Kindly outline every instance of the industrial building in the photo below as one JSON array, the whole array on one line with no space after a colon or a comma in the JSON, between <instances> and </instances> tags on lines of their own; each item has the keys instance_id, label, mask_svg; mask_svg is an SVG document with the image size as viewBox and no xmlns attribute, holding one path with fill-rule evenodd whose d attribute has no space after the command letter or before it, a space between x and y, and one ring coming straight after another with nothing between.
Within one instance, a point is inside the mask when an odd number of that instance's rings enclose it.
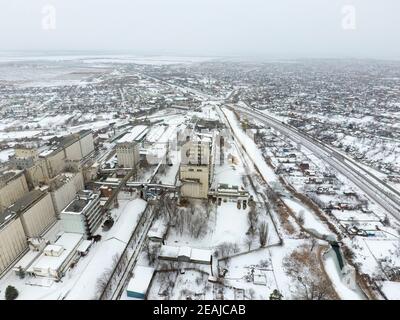
<instances>
[{"instance_id":1,"label":"industrial building","mask_svg":"<svg viewBox=\"0 0 400 320\"><path fill-rule=\"evenodd\" d=\"M26 238L36 238L41 236L49 227L55 223L56 219L55 211L51 197L48 192L37 190L33 190L33 191L26 193L23 197L18 200L11 206L6 209L4 213L11 216L15 214L20 218Z\"/></svg>"},{"instance_id":2,"label":"industrial building","mask_svg":"<svg viewBox=\"0 0 400 320\"><path fill-rule=\"evenodd\" d=\"M147 133L148 131L148 127L143 125L139 125L134 127L127 133L121 138L117 141L116 150L117 158L119 167L132 169L136 167L139 162L140 158L139 150L140 148L140 142Z\"/></svg>"},{"instance_id":3,"label":"industrial building","mask_svg":"<svg viewBox=\"0 0 400 320\"><path fill-rule=\"evenodd\" d=\"M24 173L29 186L33 188L42 185L40 184L44 184L48 183L49 179L49 174L47 169L46 160L45 158L40 158L35 161L33 165L28 168L25 168L25 169Z\"/></svg>"},{"instance_id":4,"label":"industrial building","mask_svg":"<svg viewBox=\"0 0 400 320\"><path fill-rule=\"evenodd\" d=\"M0 174L0 212L5 210L9 206L22 197L25 193L29 191L26 179L22 171L18 170L14 170L10 171L7 171Z\"/></svg>"},{"instance_id":5,"label":"industrial building","mask_svg":"<svg viewBox=\"0 0 400 320\"><path fill-rule=\"evenodd\" d=\"M81 172L73 173L70 172L66 173L62 173L60 174L50 181L49 186L50 193L53 200L55 211L58 216L64 208L75 198L77 192L84 189L84 185L83 176Z\"/></svg>"},{"instance_id":6,"label":"industrial building","mask_svg":"<svg viewBox=\"0 0 400 320\"><path fill-rule=\"evenodd\" d=\"M79 257L79 253L78 248L83 240L82 234L72 233L63 233L59 239L54 244L50 244L46 246L40 256L31 264L27 270L27 273L31 275L59 279L63 276L68 267L70 266L74 259Z\"/></svg>"},{"instance_id":7,"label":"industrial building","mask_svg":"<svg viewBox=\"0 0 400 320\"><path fill-rule=\"evenodd\" d=\"M14 148L15 154L11 157L10 158L10 163L14 168L19 169L24 169L32 167L38 159L39 157L38 151L34 148L27 147L21 146L17 146Z\"/></svg>"},{"instance_id":8,"label":"industrial building","mask_svg":"<svg viewBox=\"0 0 400 320\"><path fill-rule=\"evenodd\" d=\"M138 164L140 159L139 148L139 144L136 142L125 142L121 143L118 143L116 147L117 158L118 162L118 166L120 167L133 169L134 167L135 169Z\"/></svg>"},{"instance_id":9,"label":"industrial building","mask_svg":"<svg viewBox=\"0 0 400 320\"><path fill-rule=\"evenodd\" d=\"M36 238L40 237L55 223L56 219L54 208L50 194L39 190L34 190L24 195L6 209L0 212L0 274L10 267L17 258L28 249L27 238Z\"/></svg>"},{"instance_id":10,"label":"industrial building","mask_svg":"<svg viewBox=\"0 0 400 320\"><path fill-rule=\"evenodd\" d=\"M59 138L53 138L50 148L39 155L40 158L45 159L46 168L50 178L53 178L63 170L68 162L80 161L91 153L94 149L93 135L91 130L84 130L80 132Z\"/></svg>"},{"instance_id":11,"label":"industrial building","mask_svg":"<svg viewBox=\"0 0 400 320\"><path fill-rule=\"evenodd\" d=\"M185 246L180 247L176 246L163 245L160 250L158 258L164 260L165 260L194 263L212 265L212 251L205 249L198 249Z\"/></svg>"},{"instance_id":12,"label":"industrial building","mask_svg":"<svg viewBox=\"0 0 400 320\"><path fill-rule=\"evenodd\" d=\"M13 263L16 259L20 257L22 253L26 251L28 247L26 236L20 219L17 214L11 214L8 212L0 212L0 275L8 269Z\"/></svg>"},{"instance_id":13,"label":"industrial building","mask_svg":"<svg viewBox=\"0 0 400 320\"><path fill-rule=\"evenodd\" d=\"M209 189L213 175L214 165L214 135L196 134L182 147L181 154L181 163L179 171L179 176L181 184L180 193L183 198L198 198L207 199Z\"/></svg>"},{"instance_id":14,"label":"industrial building","mask_svg":"<svg viewBox=\"0 0 400 320\"><path fill-rule=\"evenodd\" d=\"M100 195L88 190L83 190L78 193L76 197L60 214L61 221L64 231L83 234L87 237L92 236L94 232L99 226L101 222L102 214L100 206Z\"/></svg>"}]
</instances>

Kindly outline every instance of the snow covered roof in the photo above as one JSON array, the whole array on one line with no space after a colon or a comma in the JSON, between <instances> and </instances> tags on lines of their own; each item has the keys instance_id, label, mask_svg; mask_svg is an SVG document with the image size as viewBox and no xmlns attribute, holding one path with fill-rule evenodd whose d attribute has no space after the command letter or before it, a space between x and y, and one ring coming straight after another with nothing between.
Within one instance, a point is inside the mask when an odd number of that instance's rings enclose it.
<instances>
[{"instance_id":1,"label":"snow covered roof","mask_svg":"<svg viewBox=\"0 0 400 320\"><path fill-rule=\"evenodd\" d=\"M186 246L182 246L181 248L180 246L178 253L178 257L182 257L182 256L190 258L191 257L191 253L192 249L191 248Z\"/></svg>"},{"instance_id":2,"label":"snow covered roof","mask_svg":"<svg viewBox=\"0 0 400 320\"><path fill-rule=\"evenodd\" d=\"M77 251L83 253L87 251L92 244L92 241L89 240L85 240L81 242L77 249Z\"/></svg>"},{"instance_id":3,"label":"snow covered roof","mask_svg":"<svg viewBox=\"0 0 400 320\"><path fill-rule=\"evenodd\" d=\"M144 294L146 293L149 285L153 276L155 269L151 267L141 266L136 266L134 270L134 275L129 282L127 287L127 291L139 293Z\"/></svg>"},{"instance_id":4,"label":"snow covered roof","mask_svg":"<svg viewBox=\"0 0 400 320\"><path fill-rule=\"evenodd\" d=\"M168 226L167 225L164 221L158 220L151 228L148 233L148 238L157 238L162 239L164 236Z\"/></svg>"},{"instance_id":5,"label":"snow covered roof","mask_svg":"<svg viewBox=\"0 0 400 320\"><path fill-rule=\"evenodd\" d=\"M185 257L190 258L190 262L210 263L212 254L212 250L191 248L186 246L179 247L173 246L163 245L160 250L159 257L160 258L175 260L181 257Z\"/></svg>"},{"instance_id":6,"label":"snow covered roof","mask_svg":"<svg viewBox=\"0 0 400 320\"><path fill-rule=\"evenodd\" d=\"M193 248L191 251L191 260L195 261L204 262L210 262L212 254L212 251L210 250L198 249Z\"/></svg>"},{"instance_id":7,"label":"snow covered roof","mask_svg":"<svg viewBox=\"0 0 400 320\"><path fill-rule=\"evenodd\" d=\"M63 246L52 244L48 245L47 245L44 250L44 254L48 256L60 256L64 249Z\"/></svg>"},{"instance_id":8,"label":"snow covered roof","mask_svg":"<svg viewBox=\"0 0 400 320\"><path fill-rule=\"evenodd\" d=\"M148 134L146 138L147 141L151 143L157 142L163 134L165 132L166 128L165 126L153 126Z\"/></svg>"},{"instance_id":9,"label":"snow covered roof","mask_svg":"<svg viewBox=\"0 0 400 320\"><path fill-rule=\"evenodd\" d=\"M28 269L29 272L34 272L34 269L51 270L58 271L59 269L73 250L76 248L83 238L83 234L73 233L63 233L61 237L54 243L54 245L63 247L63 252L58 256L48 256L43 253L41 255Z\"/></svg>"},{"instance_id":10,"label":"snow covered roof","mask_svg":"<svg viewBox=\"0 0 400 320\"><path fill-rule=\"evenodd\" d=\"M20 268L24 270L28 268L32 263L41 253L42 252L38 251L29 250L15 265L13 268L14 271L18 271Z\"/></svg>"},{"instance_id":11,"label":"snow covered roof","mask_svg":"<svg viewBox=\"0 0 400 320\"><path fill-rule=\"evenodd\" d=\"M130 132L126 133L123 137L118 140L118 143L132 142L140 138L144 133L148 131L148 127L144 125L139 125L134 127L133 127Z\"/></svg>"},{"instance_id":12,"label":"snow covered roof","mask_svg":"<svg viewBox=\"0 0 400 320\"><path fill-rule=\"evenodd\" d=\"M179 251L179 247L164 245L163 245L160 250L159 257L161 257L175 259L178 257Z\"/></svg>"},{"instance_id":13,"label":"snow covered roof","mask_svg":"<svg viewBox=\"0 0 400 320\"><path fill-rule=\"evenodd\" d=\"M400 300L400 282L388 281L383 281L382 284L382 288L381 288L383 292L389 300Z\"/></svg>"}]
</instances>

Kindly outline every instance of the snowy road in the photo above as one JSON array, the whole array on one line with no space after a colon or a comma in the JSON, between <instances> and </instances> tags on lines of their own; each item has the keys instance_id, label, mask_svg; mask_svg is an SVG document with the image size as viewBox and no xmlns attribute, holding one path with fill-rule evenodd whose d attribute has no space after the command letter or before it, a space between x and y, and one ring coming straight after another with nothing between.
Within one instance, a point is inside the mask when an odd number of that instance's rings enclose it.
<instances>
[{"instance_id":1,"label":"snowy road","mask_svg":"<svg viewBox=\"0 0 400 320\"><path fill-rule=\"evenodd\" d=\"M387 211L391 215L400 222L400 193L395 190L373 175L349 159L345 158L334 150L326 146L312 138L305 135L299 132L293 128L280 122L274 118L263 113L255 109L242 105L236 105L238 111L271 127L279 131L294 141L301 144L325 161L340 173L342 174L357 186L374 201Z\"/></svg>"}]
</instances>

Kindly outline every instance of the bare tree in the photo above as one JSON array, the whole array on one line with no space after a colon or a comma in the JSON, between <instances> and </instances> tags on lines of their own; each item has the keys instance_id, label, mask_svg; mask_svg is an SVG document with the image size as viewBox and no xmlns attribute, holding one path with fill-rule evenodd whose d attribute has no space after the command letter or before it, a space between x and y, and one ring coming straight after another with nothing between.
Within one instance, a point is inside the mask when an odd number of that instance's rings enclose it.
<instances>
[{"instance_id":1,"label":"bare tree","mask_svg":"<svg viewBox=\"0 0 400 320\"><path fill-rule=\"evenodd\" d=\"M303 226L305 222L304 214L304 210L300 210L298 216L298 221L301 226Z\"/></svg>"},{"instance_id":2,"label":"bare tree","mask_svg":"<svg viewBox=\"0 0 400 320\"><path fill-rule=\"evenodd\" d=\"M326 275L323 271L318 257L315 253L311 251L311 244L305 244L292 252L291 254L284 259L283 265L287 274L292 278L296 286L297 292L296 290L295 298L302 300L320 300L333 299L337 298L335 291Z\"/></svg>"},{"instance_id":3,"label":"bare tree","mask_svg":"<svg viewBox=\"0 0 400 320\"><path fill-rule=\"evenodd\" d=\"M146 241L144 245L143 250L146 254L150 265L154 265L155 262L157 257L157 248L156 246L151 244L150 241Z\"/></svg>"},{"instance_id":4,"label":"bare tree","mask_svg":"<svg viewBox=\"0 0 400 320\"><path fill-rule=\"evenodd\" d=\"M249 224L249 234L250 232L253 236L254 234L256 229L255 229L257 224L258 218L259 213L254 202L250 203L249 202L250 209L248 213L247 219Z\"/></svg>"},{"instance_id":5,"label":"bare tree","mask_svg":"<svg viewBox=\"0 0 400 320\"><path fill-rule=\"evenodd\" d=\"M106 291L112 271L111 269L106 269L97 280L96 285L97 290L99 293L99 297L104 291L107 295L107 292Z\"/></svg>"},{"instance_id":6,"label":"bare tree","mask_svg":"<svg viewBox=\"0 0 400 320\"><path fill-rule=\"evenodd\" d=\"M260 246L263 247L267 244L268 234L268 227L267 223L264 222L260 224L259 229L259 238Z\"/></svg>"},{"instance_id":7,"label":"bare tree","mask_svg":"<svg viewBox=\"0 0 400 320\"><path fill-rule=\"evenodd\" d=\"M250 234L246 237L245 242L246 247L247 246L249 252L251 250L251 246L253 242L253 238L251 234Z\"/></svg>"}]
</instances>

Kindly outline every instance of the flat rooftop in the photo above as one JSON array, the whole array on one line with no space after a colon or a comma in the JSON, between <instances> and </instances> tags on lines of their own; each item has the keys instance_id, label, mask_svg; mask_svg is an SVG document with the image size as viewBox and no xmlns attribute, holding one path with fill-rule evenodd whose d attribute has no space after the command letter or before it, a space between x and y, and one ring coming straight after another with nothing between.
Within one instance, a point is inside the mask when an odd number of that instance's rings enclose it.
<instances>
[{"instance_id":1,"label":"flat rooftop","mask_svg":"<svg viewBox=\"0 0 400 320\"><path fill-rule=\"evenodd\" d=\"M90 201L91 200L81 199L76 199L72 201L64 211L70 213L81 213L86 206Z\"/></svg>"},{"instance_id":2,"label":"flat rooftop","mask_svg":"<svg viewBox=\"0 0 400 320\"><path fill-rule=\"evenodd\" d=\"M58 271L64 262L74 249L76 249L83 239L83 235L75 233L63 233L62 236L51 246L59 246L64 249L60 256L46 256L43 252L40 256L28 269L29 272L33 272L34 268L45 269L51 270Z\"/></svg>"},{"instance_id":3,"label":"flat rooftop","mask_svg":"<svg viewBox=\"0 0 400 320\"><path fill-rule=\"evenodd\" d=\"M98 199L99 195L88 190L82 190L77 193L78 197L71 201L69 205L61 212L64 214L81 214L84 210L93 200Z\"/></svg>"},{"instance_id":4,"label":"flat rooftop","mask_svg":"<svg viewBox=\"0 0 400 320\"><path fill-rule=\"evenodd\" d=\"M141 293L141 294L145 294L146 293L154 273L155 269L151 267L141 266L136 266L134 270L134 275L129 282L127 287L127 291Z\"/></svg>"},{"instance_id":5,"label":"flat rooftop","mask_svg":"<svg viewBox=\"0 0 400 320\"><path fill-rule=\"evenodd\" d=\"M5 184L16 177L22 174L23 171L21 170L8 170L1 173L0 174L0 187L4 184Z\"/></svg>"},{"instance_id":6,"label":"flat rooftop","mask_svg":"<svg viewBox=\"0 0 400 320\"><path fill-rule=\"evenodd\" d=\"M146 132L147 134L148 128L148 127L144 125L136 125L138 126L134 126L130 131L131 132L126 133L123 137L118 140L118 143L134 142L134 141L138 140L143 137Z\"/></svg>"}]
</instances>

